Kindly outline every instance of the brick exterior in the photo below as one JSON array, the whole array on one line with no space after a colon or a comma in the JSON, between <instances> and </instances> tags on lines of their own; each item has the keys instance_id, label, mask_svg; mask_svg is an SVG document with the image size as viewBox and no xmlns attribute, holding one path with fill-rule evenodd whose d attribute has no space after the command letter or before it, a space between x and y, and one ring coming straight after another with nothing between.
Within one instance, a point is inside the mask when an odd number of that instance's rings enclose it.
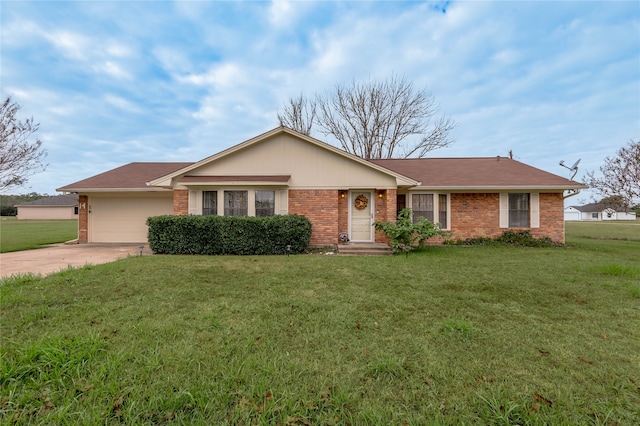
<instances>
[{"instance_id":1,"label":"brick exterior","mask_svg":"<svg viewBox=\"0 0 640 426\"><path fill-rule=\"evenodd\" d=\"M531 229L532 235L538 238L545 236L550 237L553 241L565 243L564 202L564 198L562 193L540 193L540 228L535 229Z\"/></svg>"},{"instance_id":2,"label":"brick exterior","mask_svg":"<svg viewBox=\"0 0 640 426\"><path fill-rule=\"evenodd\" d=\"M375 206L376 212L375 217L375 221L380 222L395 222L397 214L396 212L397 208L397 189L391 189L389 190L379 190L375 192L375 199L376 197ZM381 231L375 231L375 242L390 243L390 239Z\"/></svg>"},{"instance_id":3,"label":"brick exterior","mask_svg":"<svg viewBox=\"0 0 640 426\"><path fill-rule=\"evenodd\" d=\"M289 190L289 214L302 214L312 222L311 247L331 246L337 243L339 233L349 231L349 192L342 190ZM499 193L452 193L451 198L451 229L454 239L464 239L478 237L486 237L493 238L501 235L507 229L499 227ZM540 193L540 228L527 228L535 238L548 237L555 241L564 242L564 222L563 197L561 193ZM396 203L397 191L393 189L375 191L375 220L381 222L396 221ZM174 190L173 201L174 215L188 214L188 190ZM79 208L79 242L87 242L87 209ZM389 239L381 232L375 231L375 241L389 243ZM87 200L87 196L80 196L80 203ZM441 242L441 238L434 238L431 243Z\"/></svg>"},{"instance_id":4,"label":"brick exterior","mask_svg":"<svg viewBox=\"0 0 640 426\"><path fill-rule=\"evenodd\" d=\"M288 198L289 208L289 214L298 214L306 216L310 221L312 225L312 232L310 245L318 247L327 246L332 246L338 242L339 228L339 190L290 190Z\"/></svg>"},{"instance_id":5,"label":"brick exterior","mask_svg":"<svg viewBox=\"0 0 640 426\"><path fill-rule=\"evenodd\" d=\"M453 193L451 197L451 229L454 239L464 239L478 237L486 237L493 238L501 235L508 228L499 228L499 208L500 202L498 193ZM540 193L540 228L514 228L515 231L526 229L530 231L533 236L538 238L546 236L557 242L564 242L564 221L563 198L562 193Z\"/></svg>"},{"instance_id":6,"label":"brick exterior","mask_svg":"<svg viewBox=\"0 0 640 426\"><path fill-rule=\"evenodd\" d=\"M78 207L78 243L88 243L88 221L89 203L87 195L79 195Z\"/></svg>"},{"instance_id":7,"label":"brick exterior","mask_svg":"<svg viewBox=\"0 0 640 426\"><path fill-rule=\"evenodd\" d=\"M312 233L310 245L318 247L331 246L338 243L338 237L340 232L348 232L349 228L349 204L349 192L342 190L289 190L289 214L300 214L306 216L312 224ZM375 220L380 221L386 221L395 220L396 212L396 189L391 190L381 190L375 191L375 203L374 207L376 211ZM375 232L375 242L388 242L387 238L383 233ZM382 198L378 196L382 193Z\"/></svg>"},{"instance_id":8,"label":"brick exterior","mask_svg":"<svg viewBox=\"0 0 640 426\"><path fill-rule=\"evenodd\" d=\"M188 208L189 208L188 204L189 200L189 190L173 190L173 215L187 215L189 211Z\"/></svg>"}]
</instances>

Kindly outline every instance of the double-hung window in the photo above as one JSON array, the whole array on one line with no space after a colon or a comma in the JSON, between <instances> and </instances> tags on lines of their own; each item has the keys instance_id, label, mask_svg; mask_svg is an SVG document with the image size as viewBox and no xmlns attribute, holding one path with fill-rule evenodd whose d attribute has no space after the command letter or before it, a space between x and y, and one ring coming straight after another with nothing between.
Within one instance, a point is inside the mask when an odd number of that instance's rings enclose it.
<instances>
[{"instance_id":1,"label":"double-hung window","mask_svg":"<svg viewBox=\"0 0 640 426\"><path fill-rule=\"evenodd\" d=\"M259 190L255 192L255 213L256 217L273 216L275 213L275 191L267 191Z\"/></svg>"},{"instance_id":2,"label":"double-hung window","mask_svg":"<svg viewBox=\"0 0 640 426\"><path fill-rule=\"evenodd\" d=\"M217 215L217 191L203 191L202 204L202 215Z\"/></svg>"},{"instance_id":3,"label":"double-hung window","mask_svg":"<svg viewBox=\"0 0 640 426\"><path fill-rule=\"evenodd\" d=\"M448 229L448 194L411 194L411 206L414 224L421 217L423 217L431 222L439 222L441 229Z\"/></svg>"},{"instance_id":4,"label":"double-hung window","mask_svg":"<svg viewBox=\"0 0 640 426\"><path fill-rule=\"evenodd\" d=\"M500 228L540 228L540 193L500 193Z\"/></svg>"},{"instance_id":5,"label":"double-hung window","mask_svg":"<svg viewBox=\"0 0 640 426\"><path fill-rule=\"evenodd\" d=\"M509 193L509 228L529 228L529 193Z\"/></svg>"},{"instance_id":6,"label":"double-hung window","mask_svg":"<svg viewBox=\"0 0 640 426\"><path fill-rule=\"evenodd\" d=\"M248 191L224 191L224 216L248 216Z\"/></svg>"},{"instance_id":7,"label":"double-hung window","mask_svg":"<svg viewBox=\"0 0 640 426\"><path fill-rule=\"evenodd\" d=\"M421 216L428 220L432 222L434 221L434 194L412 194L412 205L413 221L416 222Z\"/></svg>"}]
</instances>

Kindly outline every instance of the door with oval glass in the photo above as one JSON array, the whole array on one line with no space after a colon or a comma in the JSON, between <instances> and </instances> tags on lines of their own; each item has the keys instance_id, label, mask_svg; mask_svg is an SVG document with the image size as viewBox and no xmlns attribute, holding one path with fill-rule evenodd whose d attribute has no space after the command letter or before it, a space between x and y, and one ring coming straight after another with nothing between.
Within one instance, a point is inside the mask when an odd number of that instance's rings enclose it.
<instances>
[{"instance_id":1,"label":"door with oval glass","mask_svg":"<svg viewBox=\"0 0 640 426\"><path fill-rule=\"evenodd\" d=\"M350 191L350 211L351 215L350 222L350 240L356 242L371 242L373 234L373 205L372 207L373 197L371 191Z\"/></svg>"}]
</instances>

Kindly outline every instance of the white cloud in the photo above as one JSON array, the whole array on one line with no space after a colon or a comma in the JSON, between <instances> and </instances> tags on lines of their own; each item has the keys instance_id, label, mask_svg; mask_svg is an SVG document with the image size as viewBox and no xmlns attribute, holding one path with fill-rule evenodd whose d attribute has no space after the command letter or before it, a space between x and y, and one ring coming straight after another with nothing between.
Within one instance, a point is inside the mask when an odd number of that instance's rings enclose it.
<instances>
[{"instance_id":1,"label":"white cloud","mask_svg":"<svg viewBox=\"0 0 640 426\"><path fill-rule=\"evenodd\" d=\"M219 90L226 90L241 85L245 78L245 72L239 65L232 63L224 63L214 65L206 72L202 74L190 74L179 78L180 81L200 86L209 86L214 87Z\"/></svg>"},{"instance_id":2,"label":"white cloud","mask_svg":"<svg viewBox=\"0 0 640 426\"><path fill-rule=\"evenodd\" d=\"M68 31L56 31L51 33L45 33L45 37L59 50L62 51L63 55L70 58L82 60L87 59L87 56L91 54L91 48L92 44L87 36Z\"/></svg>"}]
</instances>

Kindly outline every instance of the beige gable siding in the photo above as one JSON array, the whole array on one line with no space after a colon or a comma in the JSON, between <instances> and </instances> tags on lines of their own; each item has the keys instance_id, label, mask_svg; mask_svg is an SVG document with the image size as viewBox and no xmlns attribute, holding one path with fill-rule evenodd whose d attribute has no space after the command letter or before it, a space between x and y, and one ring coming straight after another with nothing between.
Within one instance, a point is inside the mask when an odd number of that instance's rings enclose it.
<instances>
[{"instance_id":1,"label":"beige gable siding","mask_svg":"<svg viewBox=\"0 0 640 426\"><path fill-rule=\"evenodd\" d=\"M26 220L31 219L31 220L64 219L77 219L78 215L76 214L73 206L24 206L17 208L17 218L21 220Z\"/></svg>"},{"instance_id":2,"label":"beige gable siding","mask_svg":"<svg viewBox=\"0 0 640 426\"><path fill-rule=\"evenodd\" d=\"M203 176L212 175L216 176L227 175L290 175L289 187L294 188L321 189L336 188L390 188L396 186L396 178L383 173L330 151L287 134L279 134L229 155L189 172L190 176L199 175Z\"/></svg>"}]
</instances>

